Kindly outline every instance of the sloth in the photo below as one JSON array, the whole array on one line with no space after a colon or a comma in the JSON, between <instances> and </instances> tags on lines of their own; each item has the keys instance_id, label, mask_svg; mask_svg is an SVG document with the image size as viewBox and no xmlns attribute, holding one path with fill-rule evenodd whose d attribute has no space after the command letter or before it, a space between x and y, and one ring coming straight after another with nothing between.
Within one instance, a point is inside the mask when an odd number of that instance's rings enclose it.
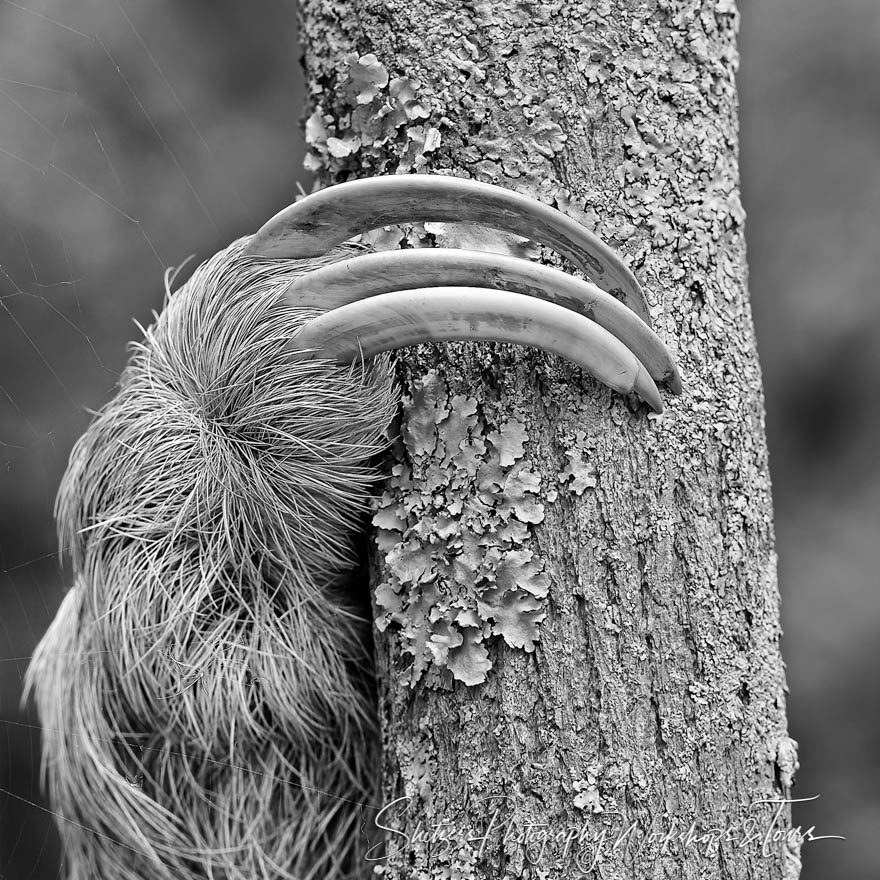
<instances>
[{"instance_id":1,"label":"sloth","mask_svg":"<svg viewBox=\"0 0 880 880\"><path fill-rule=\"evenodd\" d=\"M341 183L303 198L207 261L172 294L173 274L166 275L166 305L132 350L118 390L75 446L55 504L60 539L74 579L28 670L25 694L34 696L43 727L42 778L59 821L69 880L194 878L332 880L365 876L364 808L375 805L379 751L368 606L359 558L368 506L399 403L389 351L425 342L494 340L534 347L565 358L622 395L632 393L658 413L664 407L658 384L677 394L682 385L670 352L651 328L643 291L621 258L590 231L553 208L496 186L441 175L396 175ZM426 221L481 223L552 247L594 281L527 260L479 251L438 248L377 252L350 239L381 226Z\"/></svg>"}]
</instances>

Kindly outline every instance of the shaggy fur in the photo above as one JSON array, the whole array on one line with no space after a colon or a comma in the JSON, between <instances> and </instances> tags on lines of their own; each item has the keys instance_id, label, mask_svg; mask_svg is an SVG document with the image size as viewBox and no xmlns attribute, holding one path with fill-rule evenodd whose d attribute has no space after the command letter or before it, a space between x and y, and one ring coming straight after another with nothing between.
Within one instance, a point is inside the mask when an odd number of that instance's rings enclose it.
<instances>
[{"instance_id":1,"label":"shaggy fur","mask_svg":"<svg viewBox=\"0 0 880 880\"><path fill-rule=\"evenodd\" d=\"M56 503L60 540L73 565L74 581L27 674L44 726L43 775L60 820L69 880L180 880L184 878L335 880L364 873L361 803L373 804L377 754L366 593L351 580L373 473L369 459L384 448L396 401L387 358L346 368L290 355L285 342L314 312L282 305L279 294L290 280L321 263L351 256L350 246L319 260L272 260L243 256L244 238L209 260L174 294L133 352L119 391L76 445Z\"/></svg>"}]
</instances>

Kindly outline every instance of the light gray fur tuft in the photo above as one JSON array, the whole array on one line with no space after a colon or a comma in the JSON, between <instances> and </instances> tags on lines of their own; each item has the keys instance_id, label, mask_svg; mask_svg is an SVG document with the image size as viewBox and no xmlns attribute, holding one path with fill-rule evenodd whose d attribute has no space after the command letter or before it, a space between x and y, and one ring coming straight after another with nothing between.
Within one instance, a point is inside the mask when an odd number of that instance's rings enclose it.
<instances>
[{"instance_id":1,"label":"light gray fur tuft","mask_svg":"<svg viewBox=\"0 0 880 880\"><path fill-rule=\"evenodd\" d=\"M320 260L272 260L243 256L244 238L204 263L176 293L133 350L118 393L75 446L57 501L59 535L73 565L74 583L28 670L27 687L35 696L44 729L43 775L61 823L69 880L143 880L293 878L305 880L359 876L363 869L360 815L352 803L374 802L377 753L366 587L351 579L371 485L377 476L369 461L384 449L397 402L387 358L348 367L294 357L284 344L314 312L283 305L280 295L287 282L320 264L352 255L349 247Z\"/></svg>"}]
</instances>

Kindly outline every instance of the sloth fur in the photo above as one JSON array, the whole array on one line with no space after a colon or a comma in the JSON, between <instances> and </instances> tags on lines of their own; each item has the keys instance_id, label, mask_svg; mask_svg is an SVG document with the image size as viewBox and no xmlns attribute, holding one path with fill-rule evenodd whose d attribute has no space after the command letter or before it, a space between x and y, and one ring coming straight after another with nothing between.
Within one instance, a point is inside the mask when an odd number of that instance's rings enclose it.
<instances>
[{"instance_id":1,"label":"sloth fur","mask_svg":"<svg viewBox=\"0 0 880 880\"><path fill-rule=\"evenodd\" d=\"M28 671L27 689L34 694L44 728L43 777L63 835L68 880L180 880L184 878L337 880L364 872L361 804L373 804L378 755L366 589L353 576L372 481L371 459L385 448L397 401L387 356L349 367L291 356L285 342L317 311L293 308L280 299L284 285L310 268L353 255L349 246L318 260L271 260L243 255L244 238L208 260L172 295L133 351L115 398L100 412L72 452L56 508L60 540L72 566L73 584Z\"/></svg>"}]
</instances>

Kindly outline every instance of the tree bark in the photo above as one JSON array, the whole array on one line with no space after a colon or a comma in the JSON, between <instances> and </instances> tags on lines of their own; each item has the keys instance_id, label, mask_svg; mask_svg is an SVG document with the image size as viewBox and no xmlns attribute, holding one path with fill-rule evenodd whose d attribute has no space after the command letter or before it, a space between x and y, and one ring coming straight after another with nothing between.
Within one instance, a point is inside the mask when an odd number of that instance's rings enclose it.
<instances>
[{"instance_id":1,"label":"tree bark","mask_svg":"<svg viewBox=\"0 0 880 880\"><path fill-rule=\"evenodd\" d=\"M556 359L514 346L460 344L411 348L397 360L404 402L400 434L375 518L377 651L383 738L382 803L384 877L435 878L797 878L800 850L784 803L796 768L796 745L787 735L771 502L760 373L746 287L744 216L738 195L735 6L733 0L591 0L586 2L302 0L300 8L309 99L307 164L326 183L376 174L417 171L458 175L498 184L556 206L593 229L624 254L647 292L654 326L676 355L686 389L659 418ZM467 245L531 255L561 266L557 256L506 236L429 223L385 236L381 246Z\"/></svg>"}]
</instances>

